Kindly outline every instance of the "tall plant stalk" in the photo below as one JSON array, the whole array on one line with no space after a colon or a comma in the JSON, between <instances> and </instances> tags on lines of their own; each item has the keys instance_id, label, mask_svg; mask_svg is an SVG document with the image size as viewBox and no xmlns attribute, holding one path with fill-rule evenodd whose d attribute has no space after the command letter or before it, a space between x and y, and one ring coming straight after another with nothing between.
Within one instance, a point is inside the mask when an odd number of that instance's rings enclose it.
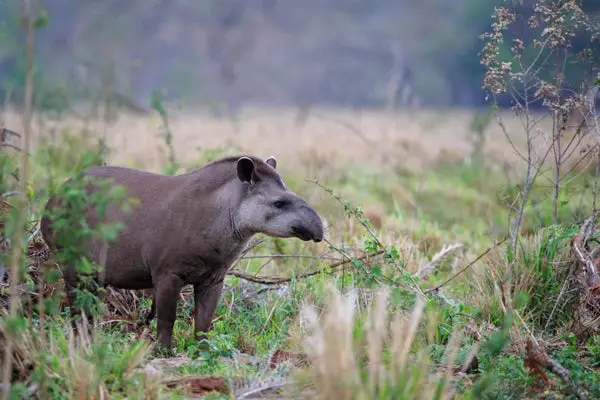
<instances>
[{"instance_id":1,"label":"tall plant stalk","mask_svg":"<svg viewBox=\"0 0 600 400\"><path fill-rule=\"evenodd\" d=\"M12 243L10 287L10 295L9 312L11 323L16 318L19 304L18 288L21 262L25 219L27 203L27 193L26 186L28 178L28 155L30 150L32 107L33 81L33 66L35 35L35 27L32 18L33 7L30 0L22 0L21 5L22 21L26 34L26 77L23 122L23 150L21 154L19 188L19 195L17 207L17 222ZM5 349L5 359L3 379L3 398L7 400L9 397L12 372L12 355L14 344L12 335L8 334L6 338Z\"/></svg>"}]
</instances>

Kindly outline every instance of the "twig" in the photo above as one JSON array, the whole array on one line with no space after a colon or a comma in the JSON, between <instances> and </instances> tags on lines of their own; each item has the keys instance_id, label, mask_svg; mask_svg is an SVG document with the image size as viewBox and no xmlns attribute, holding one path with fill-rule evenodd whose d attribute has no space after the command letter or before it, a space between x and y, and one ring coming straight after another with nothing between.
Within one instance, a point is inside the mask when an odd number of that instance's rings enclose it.
<instances>
[{"instance_id":1,"label":"twig","mask_svg":"<svg viewBox=\"0 0 600 400\"><path fill-rule=\"evenodd\" d=\"M319 274L326 273L323 269L298 275L294 278L274 276L263 276L259 277L236 271L231 271L226 275L231 275L250 282L266 285L274 285L291 282L294 279L303 279L314 276ZM355 258L337 262L328 266L330 270L329 273L337 272L335 270L349 263L353 260L363 260L371 257L375 257L384 253L383 249L374 254L365 254Z\"/></svg>"},{"instance_id":2,"label":"twig","mask_svg":"<svg viewBox=\"0 0 600 400\"><path fill-rule=\"evenodd\" d=\"M345 208L346 206L337 195L335 195L327 188L323 185L316 179L310 180L312 179L306 179L306 181L314 184L330 194L340 205ZM356 218L361 225L366 229L369 234L381 248L385 250L386 248L377 236L361 218Z\"/></svg>"},{"instance_id":3,"label":"twig","mask_svg":"<svg viewBox=\"0 0 600 400\"><path fill-rule=\"evenodd\" d=\"M270 383L248 391L244 393L237 397L237 400L242 399L252 398L256 398L255 396L259 395L264 392L268 390L280 389L291 384L292 383L285 381L287 382L274 383Z\"/></svg>"},{"instance_id":4,"label":"twig","mask_svg":"<svg viewBox=\"0 0 600 400\"><path fill-rule=\"evenodd\" d=\"M4 200L5 199L14 196L18 196L19 194L19 192L17 191L10 191L12 192L7 192L0 195L0 199Z\"/></svg>"},{"instance_id":5,"label":"twig","mask_svg":"<svg viewBox=\"0 0 600 400\"><path fill-rule=\"evenodd\" d=\"M15 145L8 143L0 143L0 147L4 147L11 148L18 151L23 153L24 151L19 147Z\"/></svg>"},{"instance_id":6,"label":"twig","mask_svg":"<svg viewBox=\"0 0 600 400\"><path fill-rule=\"evenodd\" d=\"M21 135L11 130L6 128L2 128L1 132L2 132L1 138L2 136L2 141L3 143L6 139L8 133L9 134L21 138Z\"/></svg>"},{"instance_id":7,"label":"twig","mask_svg":"<svg viewBox=\"0 0 600 400\"><path fill-rule=\"evenodd\" d=\"M501 241L488 248L480 255L461 270L449 278L441 284L433 288L424 291L425 294L430 294L428 293L436 292L440 289L445 286L450 282L463 273L486 255L493 249L501 245L507 241L508 236Z\"/></svg>"},{"instance_id":8,"label":"twig","mask_svg":"<svg viewBox=\"0 0 600 400\"><path fill-rule=\"evenodd\" d=\"M241 253L240 258L244 256L251 251L263 243L264 243L265 240L255 240L246 247Z\"/></svg>"},{"instance_id":9,"label":"twig","mask_svg":"<svg viewBox=\"0 0 600 400\"><path fill-rule=\"evenodd\" d=\"M335 119L327 118L325 116L317 114L316 118L323 120L328 120L341 126L345 128L359 138L369 145L372 149L379 153L381 153L380 149L377 148L376 144L366 137L360 130L350 123L345 121ZM386 154L381 154L384 160L387 161L388 157Z\"/></svg>"},{"instance_id":10,"label":"twig","mask_svg":"<svg viewBox=\"0 0 600 400\"><path fill-rule=\"evenodd\" d=\"M316 256L296 254L273 254L271 255L262 255L244 256L239 259L259 259L282 258L292 258L311 259L332 260L334 261L339 259L335 257L321 256Z\"/></svg>"}]
</instances>

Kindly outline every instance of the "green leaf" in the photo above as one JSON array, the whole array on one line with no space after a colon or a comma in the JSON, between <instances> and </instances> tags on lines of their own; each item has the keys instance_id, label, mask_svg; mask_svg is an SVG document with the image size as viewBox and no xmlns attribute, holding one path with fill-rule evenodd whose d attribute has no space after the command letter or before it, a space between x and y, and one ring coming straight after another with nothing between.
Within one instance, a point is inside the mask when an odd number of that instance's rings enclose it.
<instances>
[{"instance_id":1,"label":"green leaf","mask_svg":"<svg viewBox=\"0 0 600 400\"><path fill-rule=\"evenodd\" d=\"M383 276L381 266L377 265L371 269L372 273L372 275L376 278Z\"/></svg>"},{"instance_id":2,"label":"green leaf","mask_svg":"<svg viewBox=\"0 0 600 400\"><path fill-rule=\"evenodd\" d=\"M392 246L384 255L384 257L389 259L390 260L398 260L400 259L400 255L397 249L397 248Z\"/></svg>"}]
</instances>

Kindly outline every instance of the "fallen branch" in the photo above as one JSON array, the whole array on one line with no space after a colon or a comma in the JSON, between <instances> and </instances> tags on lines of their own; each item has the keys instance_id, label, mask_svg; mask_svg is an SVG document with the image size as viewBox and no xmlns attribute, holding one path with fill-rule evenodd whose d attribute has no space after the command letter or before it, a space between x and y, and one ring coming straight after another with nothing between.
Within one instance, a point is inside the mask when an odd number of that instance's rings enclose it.
<instances>
[{"instance_id":1,"label":"fallen branch","mask_svg":"<svg viewBox=\"0 0 600 400\"><path fill-rule=\"evenodd\" d=\"M556 361L549 357L545 350L533 339L529 338L527 341L527 357L526 362L531 368L542 367L547 369L551 372L557 375L571 390L576 397L581 400L587 400L586 396L579 387L576 386L570 377L570 373Z\"/></svg>"},{"instance_id":2,"label":"fallen branch","mask_svg":"<svg viewBox=\"0 0 600 400\"><path fill-rule=\"evenodd\" d=\"M323 270L314 271L296 276L295 278L291 277L265 276L260 277L236 271L231 271L226 275L231 275L250 282L266 285L274 285L288 283L295 279L303 279L320 274L327 273ZM329 273L337 272L336 270L345 265L352 262L354 260L358 260L360 261L383 254L386 250L381 250L374 254L365 254L358 257L337 262L328 266L330 270Z\"/></svg>"},{"instance_id":3,"label":"fallen branch","mask_svg":"<svg viewBox=\"0 0 600 400\"><path fill-rule=\"evenodd\" d=\"M507 241L509 237L503 238L503 240L488 248L481 254L461 270L454 275L447 279L446 281L435 287L424 291L424 294L428 294L434 292L436 292L440 289L445 286L455 278L463 273L481 259L485 256L493 249L501 245Z\"/></svg>"}]
</instances>

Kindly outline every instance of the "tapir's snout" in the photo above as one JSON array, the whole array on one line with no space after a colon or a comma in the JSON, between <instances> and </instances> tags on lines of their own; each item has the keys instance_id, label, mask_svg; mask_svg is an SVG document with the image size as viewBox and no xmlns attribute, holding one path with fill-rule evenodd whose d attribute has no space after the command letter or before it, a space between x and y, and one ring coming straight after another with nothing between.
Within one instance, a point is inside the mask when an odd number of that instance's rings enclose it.
<instances>
[{"instance_id":1,"label":"tapir's snout","mask_svg":"<svg viewBox=\"0 0 600 400\"><path fill-rule=\"evenodd\" d=\"M296 224L291 227L294 235L304 241L308 241L321 242L324 238L324 229L322 221L319 215L313 209L308 206L304 206L303 218L304 217L300 223Z\"/></svg>"},{"instance_id":2,"label":"tapir's snout","mask_svg":"<svg viewBox=\"0 0 600 400\"><path fill-rule=\"evenodd\" d=\"M315 242L321 242L324 238L324 231L323 224L320 217L317 215L317 216L318 221L317 228L313 234L312 239Z\"/></svg>"}]
</instances>

